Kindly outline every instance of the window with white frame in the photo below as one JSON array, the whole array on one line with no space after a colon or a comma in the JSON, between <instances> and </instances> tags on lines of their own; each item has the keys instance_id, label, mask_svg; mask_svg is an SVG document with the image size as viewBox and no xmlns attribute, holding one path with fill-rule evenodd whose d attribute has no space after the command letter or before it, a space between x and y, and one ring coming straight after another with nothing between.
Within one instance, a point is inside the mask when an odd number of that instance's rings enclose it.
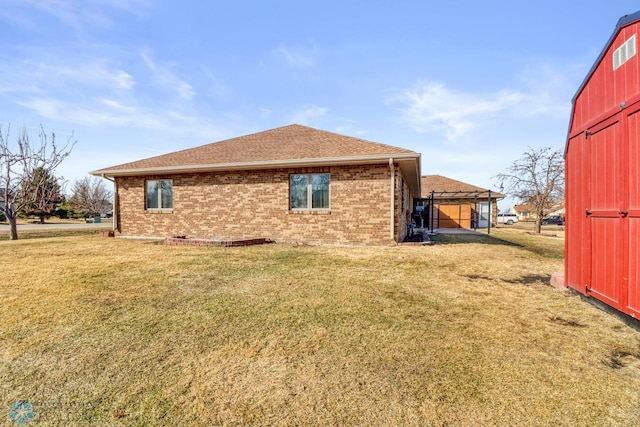
<instances>
[{"instance_id":1,"label":"window with white frame","mask_svg":"<svg viewBox=\"0 0 640 427\"><path fill-rule=\"evenodd\" d=\"M173 184L172 180L146 180L146 210L152 210L173 209Z\"/></svg>"},{"instance_id":2,"label":"window with white frame","mask_svg":"<svg viewBox=\"0 0 640 427\"><path fill-rule=\"evenodd\" d=\"M330 174L326 173L312 173L310 174L292 174L290 177L290 209L294 210L313 209L330 209Z\"/></svg>"}]
</instances>

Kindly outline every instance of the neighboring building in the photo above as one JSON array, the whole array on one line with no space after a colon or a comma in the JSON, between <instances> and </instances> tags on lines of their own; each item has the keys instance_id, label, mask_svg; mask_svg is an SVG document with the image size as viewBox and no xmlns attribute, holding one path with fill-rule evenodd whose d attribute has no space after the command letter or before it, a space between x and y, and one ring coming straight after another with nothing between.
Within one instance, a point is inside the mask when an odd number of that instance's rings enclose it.
<instances>
[{"instance_id":1,"label":"neighboring building","mask_svg":"<svg viewBox=\"0 0 640 427\"><path fill-rule=\"evenodd\" d=\"M493 227L495 227L498 213L497 200L505 197L503 194L439 175L421 176L421 197L415 201L416 224L419 228L422 222L423 227L432 229L441 228L488 228L490 218Z\"/></svg>"},{"instance_id":2,"label":"neighboring building","mask_svg":"<svg viewBox=\"0 0 640 427\"><path fill-rule=\"evenodd\" d=\"M297 125L292 125L99 170L91 173L115 180L114 226L121 236L161 237L182 235L195 238L227 240L266 237L274 240L320 244L388 244L402 241L406 234L413 198L420 196L420 154L409 150Z\"/></svg>"},{"instance_id":3,"label":"neighboring building","mask_svg":"<svg viewBox=\"0 0 640 427\"><path fill-rule=\"evenodd\" d=\"M640 317L640 212L640 113L640 57L638 53L638 34L640 30L640 11L621 18L608 41L574 97L565 155L566 169L566 237L565 282L568 286L585 295L593 297L633 317Z\"/></svg>"},{"instance_id":4,"label":"neighboring building","mask_svg":"<svg viewBox=\"0 0 640 427\"><path fill-rule=\"evenodd\" d=\"M519 221L524 222L531 221L535 221L536 216L535 212L535 208L529 205L514 205L513 210L517 216Z\"/></svg>"},{"instance_id":5,"label":"neighboring building","mask_svg":"<svg viewBox=\"0 0 640 427\"><path fill-rule=\"evenodd\" d=\"M536 217L535 208L529 205L514 205L513 211L518 217L518 221L531 222L535 221ZM546 217L552 216L556 216L565 217L565 209L563 204L559 204L553 208L548 213L547 211Z\"/></svg>"}]
</instances>

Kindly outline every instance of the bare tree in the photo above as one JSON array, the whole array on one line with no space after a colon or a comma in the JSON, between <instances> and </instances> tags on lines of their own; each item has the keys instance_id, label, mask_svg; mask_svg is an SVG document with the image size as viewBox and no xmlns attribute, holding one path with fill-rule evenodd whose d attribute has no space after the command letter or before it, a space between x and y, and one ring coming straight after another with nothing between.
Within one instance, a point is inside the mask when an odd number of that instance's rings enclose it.
<instances>
[{"instance_id":1,"label":"bare tree","mask_svg":"<svg viewBox=\"0 0 640 427\"><path fill-rule=\"evenodd\" d=\"M76 142L71 137L63 147L58 147L54 133L48 138L41 124L39 135L39 143L32 143L25 126L21 131L15 144L9 143L10 126L4 131L0 125L0 212L4 213L10 225L10 240L17 240L17 216L19 212L31 206L43 204L41 198L48 192L44 189L38 187L48 185L47 180L39 179L34 179L37 173L45 173L50 176L54 176L55 169L67 158Z\"/></svg>"},{"instance_id":2,"label":"bare tree","mask_svg":"<svg viewBox=\"0 0 640 427\"><path fill-rule=\"evenodd\" d=\"M563 154L561 150L555 150L550 147L535 148L529 147L527 151L507 169L507 171L494 177L502 191L518 199L523 203L532 206L535 212L535 231L540 234L542 220L546 215L555 210L564 203L564 167Z\"/></svg>"},{"instance_id":3,"label":"bare tree","mask_svg":"<svg viewBox=\"0 0 640 427\"><path fill-rule=\"evenodd\" d=\"M86 177L80 180L77 180L73 183L71 191L72 195L69 200L69 204L74 211L90 216L108 213L112 208L113 195L112 191L107 188L103 179L96 177Z\"/></svg>"}]
</instances>

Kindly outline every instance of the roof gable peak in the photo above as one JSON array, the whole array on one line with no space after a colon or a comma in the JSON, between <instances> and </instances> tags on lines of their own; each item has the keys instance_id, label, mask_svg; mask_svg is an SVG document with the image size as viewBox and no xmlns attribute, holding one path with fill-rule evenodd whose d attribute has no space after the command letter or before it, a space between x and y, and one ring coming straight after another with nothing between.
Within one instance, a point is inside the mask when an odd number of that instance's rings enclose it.
<instances>
[{"instance_id":1,"label":"roof gable peak","mask_svg":"<svg viewBox=\"0 0 640 427\"><path fill-rule=\"evenodd\" d=\"M392 158L412 158L419 159L420 154L410 150L296 124L286 126L228 139L115 166L93 172L93 174L111 176L136 173L145 174L156 172L168 173L189 170L214 170L252 168L269 168L297 164L318 164L336 162L346 163L351 161L356 162L374 159L378 160Z\"/></svg>"}]
</instances>

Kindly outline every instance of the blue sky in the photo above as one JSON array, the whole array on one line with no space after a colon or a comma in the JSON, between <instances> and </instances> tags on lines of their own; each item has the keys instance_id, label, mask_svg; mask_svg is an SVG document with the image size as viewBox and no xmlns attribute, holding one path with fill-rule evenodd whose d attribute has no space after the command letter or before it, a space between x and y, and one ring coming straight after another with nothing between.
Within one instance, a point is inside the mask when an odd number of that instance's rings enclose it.
<instances>
[{"instance_id":1,"label":"blue sky","mask_svg":"<svg viewBox=\"0 0 640 427\"><path fill-rule=\"evenodd\" d=\"M50 0L0 0L0 124L11 124L14 134L24 124L35 137L40 124L63 140L74 134L79 143L57 173L69 180L81 178L96 169L294 123L411 149L422 153L422 174L439 174L495 190L493 176L501 172L529 146L564 146L573 95L611 34L619 18L640 8L635 1L442 1L258 1Z\"/></svg>"}]
</instances>

